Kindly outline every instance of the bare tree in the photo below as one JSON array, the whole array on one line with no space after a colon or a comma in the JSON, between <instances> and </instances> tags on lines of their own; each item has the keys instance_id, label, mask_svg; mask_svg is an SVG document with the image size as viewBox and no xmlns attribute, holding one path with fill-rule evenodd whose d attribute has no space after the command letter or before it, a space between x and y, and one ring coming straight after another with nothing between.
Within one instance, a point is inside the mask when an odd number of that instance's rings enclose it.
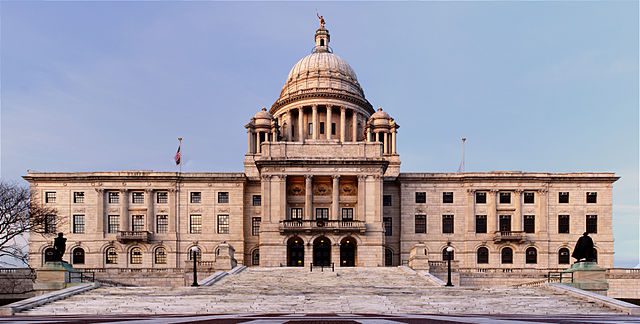
<instances>
[{"instance_id":1,"label":"bare tree","mask_svg":"<svg viewBox=\"0 0 640 324\"><path fill-rule=\"evenodd\" d=\"M34 192L30 192L28 188L15 183L9 183L5 181L0 181L0 260L13 259L28 265L28 251L26 247L27 243L26 235L40 234L45 235L55 235L56 209L45 207L39 202Z\"/></svg>"}]
</instances>

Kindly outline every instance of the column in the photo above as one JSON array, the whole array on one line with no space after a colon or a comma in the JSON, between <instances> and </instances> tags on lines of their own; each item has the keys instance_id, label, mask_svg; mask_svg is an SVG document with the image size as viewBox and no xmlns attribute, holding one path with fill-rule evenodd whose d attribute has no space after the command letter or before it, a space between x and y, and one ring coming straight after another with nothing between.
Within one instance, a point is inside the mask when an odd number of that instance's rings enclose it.
<instances>
[{"instance_id":1,"label":"column","mask_svg":"<svg viewBox=\"0 0 640 324\"><path fill-rule=\"evenodd\" d=\"M303 142L304 140L304 134L305 130L303 116L303 107L299 107L301 108L298 108L298 142Z\"/></svg>"},{"instance_id":2,"label":"column","mask_svg":"<svg viewBox=\"0 0 640 324\"><path fill-rule=\"evenodd\" d=\"M316 140L317 138L318 140L318 120L317 109L317 105L313 105L312 108L312 139Z\"/></svg>"},{"instance_id":3,"label":"column","mask_svg":"<svg viewBox=\"0 0 640 324\"><path fill-rule=\"evenodd\" d=\"M357 136L358 132L357 127L358 116L355 110L353 111L352 120L352 140L353 142L357 142Z\"/></svg>"},{"instance_id":4,"label":"column","mask_svg":"<svg viewBox=\"0 0 640 324\"><path fill-rule=\"evenodd\" d=\"M176 210L177 205L176 204L176 189L174 188L170 188L172 189L168 189L168 206L169 204L168 216L169 221L168 228L168 233L172 234L176 233L176 225L177 221L176 216L177 215Z\"/></svg>"},{"instance_id":5,"label":"column","mask_svg":"<svg viewBox=\"0 0 640 324\"><path fill-rule=\"evenodd\" d=\"M283 120L285 124L286 122L286 130L283 131L287 133L285 135L286 141L293 141L292 125L291 110L289 111L283 115Z\"/></svg>"},{"instance_id":6,"label":"column","mask_svg":"<svg viewBox=\"0 0 640 324\"><path fill-rule=\"evenodd\" d=\"M536 232L546 233L548 230L549 216L547 212L548 195L548 191L545 189L539 189L538 192L538 197L536 197L538 202L538 211L536 216Z\"/></svg>"},{"instance_id":7,"label":"column","mask_svg":"<svg viewBox=\"0 0 640 324\"><path fill-rule=\"evenodd\" d=\"M248 129L247 132L248 136L248 140L247 145L248 143L248 148L247 153L253 153L252 147L251 144L252 137L252 133L250 129Z\"/></svg>"},{"instance_id":8,"label":"column","mask_svg":"<svg viewBox=\"0 0 640 324\"><path fill-rule=\"evenodd\" d=\"M471 189L467 189L467 209L466 222L467 232L470 233L474 233L475 231L475 190Z\"/></svg>"},{"instance_id":9,"label":"column","mask_svg":"<svg viewBox=\"0 0 640 324\"><path fill-rule=\"evenodd\" d=\"M313 219L313 208L312 204L313 196L312 186L313 176L311 175L306 175L305 178L305 204L304 219L310 220Z\"/></svg>"},{"instance_id":10,"label":"column","mask_svg":"<svg viewBox=\"0 0 640 324\"><path fill-rule=\"evenodd\" d=\"M278 140L277 132L277 128L274 126L272 126L271 136L272 136L271 138L271 142L277 142Z\"/></svg>"},{"instance_id":11,"label":"column","mask_svg":"<svg viewBox=\"0 0 640 324\"><path fill-rule=\"evenodd\" d=\"M497 229L497 221L496 214L497 212L496 207L498 191L499 190L493 189L487 192L488 197L487 220L487 233L493 234Z\"/></svg>"},{"instance_id":12,"label":"column","mask_svg":"<svg viewBox=\"0 0 640 324\"><path fill-rule=\"evenodd\" d=\"M341 143L344 143L345 141L346 125L346 109L343 107L341 107L340 110L341 113L340 118L340 139Z\"/></svg>"},{"instance_id":13,"label":"column","mask_svg":"<svg viewBox=\"0 0 640 324\"><path fill-rule=\"evenodd\" d=\"M271 203L272 205L271 196L271 175L261 174L261 182L262 204L262 223L271 223Z\"/></svg>"},{"instance_id":14,"label":"column","mask_svg":"<svg viewBox=\"0 0 640 324\"><path fill-rule=\"evenodd\" d=\"M371 131L369 127L366 127L365 130L365 141L367 142L371 142L371 138L370 133Z\"/></svg>"},{"instance_id":15,"label":"column","mask_svg":"<svg viewBox=\"0 0 640 324\"><path fill-rule=\"evenodd\" d=\"M383 134L383 152L384 154L388 154L389 153L388 146L388 137L389 133L385 132Z\"/></svg>"},{"instance_id":16,"label":"column","mask_svg":"<svg viewBox=\"0 0 640 324\"><path fill-rule=\"evenodd\" d=\"M330 219L337 220L338 220L342 217L339 217L339 182L340 176L338 175L334 175L333 178L332 199L332 212L331 210L332 215L331 215Z\"/></svg>"},{"instance_id":17,"label":"column","mask_svg":"<svg viewBox=\"0 0 640 324\"><path fill-rule=\"evenodd\" d=\"M397 129L393 128L391 134L391 154L397 154L396 147L396 130Z\"/></svg>"},{"instance_id":18,"label":"column","mask_svg":"<svg viewBox=\"0 0 640 324\"><path fill-rule=\"evenodd\" d=\"M260 139L260 134L262 133L258 132L255 132L256 136L256 153L260 153L261 152Z\"/></svg>"},{"instance_id":19,"label":"column","mask_svg":"<svg viewBox=\"0 0 640 324\"><path fill-rule=\"evenodd\" d=\"M366 197L366 193L365 184L366 176L362 175L358 175L358 193L357 212L355 216L354 217L355 220L365 220L365 213Z\"/></svg>"},{"instance_id":20,"label":"column","mask_svg":"<svg viewBox=\"0 0 640 324\"><path fill-rule=\"evenodd\" d=\"M104 189L100 188L96 188L95 190L97 195L96 196L96 232L104 234L105 233L104 228L105 221L104 206L105 201L104 200Z\"/></svg>"},{"instance_id":21,"label":"column","mask_svg":"<svg viewBox=\"0 0 640 324\"><path fill-rule=\"evenodd\" d=\"M154 206L154 197L153 193L154 193L153 189L146 189L145 192L145 196L147 208L146 230L150 232L154 232L154 221L155 217Z\"/></svg>"},{"instance_id":22,"label":"column","mask_svg":"<svg viewBox=\"0 0 640 324\"><path fill-rule=\"evenodd\" d=\"M512 227L512 231L523 231L522 220L523 219L522 212L522 192L524 192L520 189L516 189L514 192L515 200L515 208Z\"/></svg>"},{"instance_id":23,"label":"column","mask_svg":"<svg viewBox=\"0 0 640 324\"><path fill-rule=\"evenodd\" d=\"M326 108L326 122L325 129L326 139L329 140L331 139L331 130L332 110L331 106L327 105Z\"/></svg>"},{"instance_id":24,"label":"column","mask_svg":"<svg viewBox=\"0 0 640 324\"><path fill-rule=\"evenodd\" d=\"M129 222L129 210L128 212L129 204L128 189L121 189L120 192L120 219L119 230L122 231L130 231Z\"/></svg>"}]
</instances>

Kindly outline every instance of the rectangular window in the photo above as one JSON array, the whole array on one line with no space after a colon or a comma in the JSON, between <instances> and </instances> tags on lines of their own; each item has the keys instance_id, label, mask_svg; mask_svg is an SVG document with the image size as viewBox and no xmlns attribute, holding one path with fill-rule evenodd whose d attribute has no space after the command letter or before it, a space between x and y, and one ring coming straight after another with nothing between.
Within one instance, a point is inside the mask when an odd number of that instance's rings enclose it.
<instances>
[{"instance_id":1,"label":"rectangular window","mask_svg":"<svg viewBox=\"0 0 640 324\"><path fill-rule=\"evenodd\" d=\"M44 221L45 219L44 226L44 232L47 233L56 233L56 215L46 215Z\"/></svg>"},{"instance_id":2,"label":"rectangular window","mask_svg":"<svg viewBox=\"0 0 640 324\"><path fill-rule=\"evenodd\" d=\"M486 204L486 192L476 192L475 197L476 204Z\"/></svg>"},{"instance_id":3,"label":"rectangular window","mask_svg":"<svg viewBox=\"0 0 640 324\"><path fill-rule=\"evenodd\" d=\"M144 202L144 193L142 192L132 192L132 203L135 204L143 204Z\"/></svg>"},{"instance_id":4,"label":"rectangular window","mask_svg":"<svg viewBox=\"0 0 640 324\"><path fill-rule=\"evenodd\" d=\"M591 234L592 233L597 233L597 215L586 215L586 232Z\"/></svg>"},{"instance_id":5,"label":"rectangular window","mask_svg":"<svg viewBox=\"0 0 640 324\"><path fill-rule=\"evenodd\" d=\"M415 195L415 203L426 203L426 192L416 192Z\"/></svg>"},{"instance_id":6,"label":"rectangular window","mask_svg":"<svg viewBox=\"0 0 640 324\"><path fill-rule=\"evenodd\" d=\"M597 203L597 192L587 192L586 195L586 202L589 203Z\"/></svg>"},{"instance_id":7,"label":"rectangular window","mask_svg":"<svg viewBox=\"0 0 640 324\"><path fill-rule=\"evenodd\" d=\"M229 215L218 215L217 218L218 219L217 226L217 233L220 234L228 234L229 232Z\"/></svg>"},{"instance_id":8,"label":"rectangular window","mask_svg":"<svg viewBox=\"0 0 640 324\"><path fill-rule=\"evenodd\" d=\"M168 215L156 215L156 233L168 233Z\"/></svg>"},{"instance_id":9,"label":"rectangular window","mask_svg":"<svg viewBox=\"0 0 640 324\"><path fill-rule=\"evenodd\" d=\"M453 203L454 199L454 197L453 192L443 192L443 203Z\"/></svg>"},{"instance_id":10,"label":"rectangular window","mask_svg":"<svg viewBox=\"0 0 640 324\"><path fill-rule=\"evenodd\" d=\"M476 233L487 233L487 216L485 215L476 215Z\"/></svg>"},{"instance_id":11,"label":"rectangular window","mask_svg":"<svg viewBox=\"0 0 640 324\"><path fill-rule=\"evenodd\" d=\"M73 202L76 203L84 203L85 193L83 192L74 192L73 195Z\"/></svg>"},{"instance_id":12,"label":"rectangular window","mask_svg":"<svg viewBox=\"0 0 640 324\"><path fill-rule=\"evenodd\" d=\"M502 232L510 232L511 230L511 215L500 215L499 218L499 230Z\"/></svg>"},{"instance_id":13,"label":"rectangular window","mask_svg":"<svg viewBox=\"0 0 640 324\"><path fill-rule=\"evenodd\" d=\"M290 219L296 219L301 220L303 217L303 208L291 208L290 211Z\"/></svg>"},{"instance_id":14,"label":"rectangular window","mask_svg":"<svg viewBox=\"0 0 640 324\"><path fill-rule=\"evenodd\" d=\"M229 193L227 192L218 192L218 203L229 203Z\"/></svg>"},{"instance_id":15,"label":"rectangular window","mask_svg":"<svg viewBox=\"0 0 640 324\"><path fill-rule=\"evenodd\" d=\"M132 231L136 232L140 232L145 230L144 217L144 215L132 215Z\"/></svg>"},{"instance_id":16,"label":"rectangular window","mask_svg":"<svg viewBox=\"0 0 640 324\"><path fill-rule=\"evenodd\" d=\"M252 205L255 206L261 206L261 195L253 195L252 198Z\"/></svg>"},{"instance_id":17,"label":"rectangular window","mask_svg":"<svg viewBox=\"0 0 640 324\"><path fill-rule=\"evenodd\" d=\"M392 236L392 217L383 217L383 223L385 232L385 236Z\"/></svg>"},{"instance_id":18,"label":"rectangular window","mask_svg":"<svg viewBox=\"0 0 640 324\"><path fill-rule=\"evenodd\" d=\"M156 193L156 197L158 205L159 204L164 204L168 203L168 192L164 191L161 191Z\"/></svg>"},{"instance_id":19,"label":"rectangular window","mask_svg":"<svg viewBox=\"0 0 640 324\"><path fill-rule=\"evenodd\" d=\"M392 206L392 196L390 195L383 195L383 206Z\"/></svg>"},{"instance_id":20,"label":"rectangular window","mask_svg":"<svg viewBox=\"0 0 640 324\"><path fill-rule=\"evenodd\" d=\"M73 215L73 233L85 233L85 219L84 215Z\"/></svg>"},{"instance_id":21,"label":"rectangular window","mask_svg":"<svg viewBox=\"0 0 640 324\"><path fill-rule=\"evenodd\" d=\"M119 215L108 215L108 233L112 234L116 234L119 230L119 225L120 219Z\"/></svg>"},{"instance_id":22,"label":"rectangular window","mask_svg":"<svg viewBox=\"0 0 640 324\"><path fill-rule=\"evenodd\" d=\"M535 233L535 215L524 215L524 225L523 223L525 233Z\"/></svg>"},{"instance_id":23,"label":"rectangular window","mask_svg":"<svg viewBox=\"0 0 640 324\"><path fill-rule=\"evenodd\" d=\"M559 215L558 218L558 233L562 233L566 234L570 233L570 216L568 215Z\"/></svg>"},{"instance_id":24,"label":"rectangular window","mask_svg":"<svg viewBox=\"0 0 640 324\"><path fill-rule=\"evenodd\" d=\"M331 123L331 133L332 135L336 135L336 123Z\"/></svg>"},{"instance_id":25,"label":"rectangular window","mask_svg":"<svg viewBox=\"0 0 640 324\"><path fill-rule=\"evenodd\" d=\"M111 204L115 204L119 203L119 192L111 191L109 192L108 193L108 203Z\"/></svg>"},{"instance_id":26,"label":"rectangular window","mask_svg":"<svg viewBox=\"0 0 640 324\"><path fill-rule=\"evenodd\" d=\"M320 122L319 124L320 128L319 130L319 134L324 134L325 132L325 124L324 122Z\"/></svg>"},{"instance_id":27,"label":"rectangular window","mask_svg":"<svg viewBox=\"0 0 640 324\"><path fill-rule=\"evenodd\" d=\"M559 192L559 203L569 203L569 192Z\"/></svg>"},{"instance_id":28,"label":"rectangular window","mask_svg":"<svg viewBox=\"0 0 640 324\"><path fill-rule=\"evenodd\" d=\"M353 208L342 208L342 221L353 221Z\"/></svg>"},{"instance_id":29,"label":"rectangular window","mask_svg":"<svg viewBox=\"0 0 640 324\"><path fill-rule=\"evenodd\" d=\"M527 204L534 204L535 202L535 193L533 192L524 192L524 203Z\"/></svg>"},{"instance_id":30,"label":"rectangular window","mask_svg":"<svg viewBox=\"0 0 640 324\"><path fill-rule=\"evenodd\" d=\"M308 123L308 135L313 135L313 125L312 123Z\"/></svg>"},{"instance_id":31,"label":"rectangular window","mask_svg":"<svg viewBox=\"0 0 640 324\"><path fill-rule=\"evenodd\" d=\"M199 214L194 214L190 215L190 233L193 234L201 234L202 232L202 216Z\"/></svg>"},{"instance_id":32,"label":"rectangular window","mask_svg":"<svg viewBox=\"0 0 640 324\"><path fill-rule=\"evenodd\" d=\"M499 195L499 203L502 204L510 204L511 202L511 193L509 192L500 192Z\"/></svg>"},{"instance_id":33,"label":"rectangular window","mask_svg":"<svg viewBox=\"0 0 640 324\"><path fill-rule=\"evenodd\" d=\"M258 236L259 234L261 219L261 217L253 217L252 220L252 236Z\"/></svg>"},{"instance_id":34,"label":"rectangular window","mask_svg":"<svg viewBox=\"0 0 640 324\"><path fill-rule=\"evenodd\" d=\"M450 234L454 233L454 215L443 215L442 218L442 232L445 234Z\"/></svg>"},{"instance_id":35,"label":"rectangular window","mask_svg":"<svg viewBox=\"0 0 640 324\"><path fill-rule=\"evenodd\" d=\"M45 203L55 203L56 201L56 192L45 192Z\"/></svg>"},{"instance_id":36,"label":"rectangular window","mask_svg":"<svg viewBox=\"0 0 640 324\"><path fill-rule=\"evenodd\" d=\"M190 202L196 204L202 203L201 202L201 197L202 199L201 192L191 192L190 195Z\"/></svg>"},{"instance_id":37,"label":"rectangular window","mask_svg":"<svg viewBox=\"0 0 640 324\"><path fill-rule=\"evenodd\" d=\"M426 220L426 215L415 215L415 233L426 233L426 225L427 227Z\"/></svg>"},{"instance_id":38,"label":"rectangular window","mask_svg":"<svg viewBox=\"0 0 640 324\"><path fill-rule=\"evenodd\" d=\"M328 220L329 210L328 208L316 208L316 220Z\"/></svg>"}]
</instances>

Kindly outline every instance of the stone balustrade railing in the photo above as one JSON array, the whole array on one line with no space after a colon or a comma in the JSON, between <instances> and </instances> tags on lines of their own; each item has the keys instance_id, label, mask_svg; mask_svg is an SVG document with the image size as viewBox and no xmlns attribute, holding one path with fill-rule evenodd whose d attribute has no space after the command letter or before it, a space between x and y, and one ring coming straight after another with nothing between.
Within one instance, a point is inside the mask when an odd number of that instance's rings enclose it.
<instances>
[{"instance_id":1,"label":"stone balustrade railing","mask_svg":"<svg viewBox=\"0 0 640 324\"><path fill-rule=\"evenodd\" d=\"M302 220L295 219L291 220L286 220L280 221L280 232L307 230L312 231L331 231L335 230L342 231L357 231L363 233L366 231L366 226L364 221L354 220L347 221L341 220Z\"/></svg>"},{"instance_id":2,"label":"stone balustrade railing","mask_svg":"<svg viewBox=\"0 0 640 324\"><path fill-rule=\"evenodd\" d=\"M350 160L359 159L376 159L383 160L382 144L378 142L345 142L338 146L333 142L323 142L319 140L308 140L304 144L296 142L265 142L261 144L261 153L258 160L285 159L302 159L306 160L323 159L329 158Z\"/></svg>"}]
</instances>

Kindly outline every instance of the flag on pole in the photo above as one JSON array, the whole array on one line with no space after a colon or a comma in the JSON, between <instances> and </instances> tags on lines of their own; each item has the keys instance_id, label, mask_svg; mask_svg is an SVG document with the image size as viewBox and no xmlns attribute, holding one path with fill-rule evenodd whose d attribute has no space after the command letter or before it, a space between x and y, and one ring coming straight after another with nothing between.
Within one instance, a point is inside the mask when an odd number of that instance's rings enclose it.
<instances>
[{"instance_id":1,"label":"flag on pole","mask_svg":"<svg viewBox=\"0 0 640 324\"><path fill-rule=\"evenodd\" d=\"M176 165L180 165L181 163L181 144L182 138L179 138L179 146L176 153L174 158Z\"/></svg>"}]
</instances>

